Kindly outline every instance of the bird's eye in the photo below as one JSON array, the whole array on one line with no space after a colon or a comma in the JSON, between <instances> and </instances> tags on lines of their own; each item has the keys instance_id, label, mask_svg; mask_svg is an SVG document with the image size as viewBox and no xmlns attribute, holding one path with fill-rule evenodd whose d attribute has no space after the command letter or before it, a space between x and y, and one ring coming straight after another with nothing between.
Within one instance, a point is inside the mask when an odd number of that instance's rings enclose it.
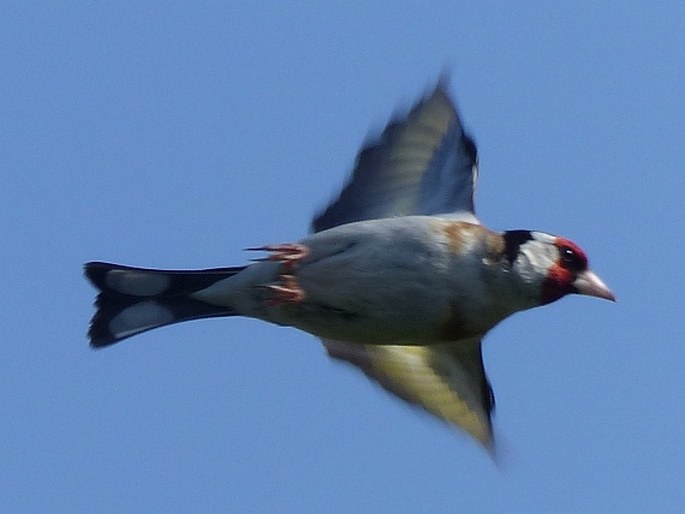
<instances>
[{"instance_id":1,"label":"bird's eye","mask_svg":"<svg viewBox=\"0 0 685 514\"><path fill-rule=\"evenodd\" d=\"M563 246L559 249L561 257L561 263L563 267L572 271L577 272L583 271L585 269L586 265L585 259L578 254L575 250L567 246Z\"/></svg>"}]
</instances>

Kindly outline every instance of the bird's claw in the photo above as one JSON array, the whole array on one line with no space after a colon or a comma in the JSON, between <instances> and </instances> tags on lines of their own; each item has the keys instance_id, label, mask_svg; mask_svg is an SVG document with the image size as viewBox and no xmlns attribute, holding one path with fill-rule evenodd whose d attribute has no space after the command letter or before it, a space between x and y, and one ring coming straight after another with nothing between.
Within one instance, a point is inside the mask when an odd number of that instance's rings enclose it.
<instances>
[{"instance_id":1,"label":"bird's claw","mask_svg":"<svg viewBox=\"0 0 685 514\"><path fill-rule=\"evenodd\" d=\"M246 250L253 251L261 251L270 252L269 256L262 259L255 259L262 261L273 261L281 263L285 268L286 272L279 276L280 283L266 285L262 286L274 295L266 301L267 305L273 306L296 303L303 301L305 297L305 293L299 285L296 278L292 273L297 263L309 254L309 248L305 245L294 243L287 243L285 244L270 245L250 248Z\"/></svg>"},{"instance_id":2,"label":"bird's claw","mask_svg":"<svg viewBox=\"0 0 685 514\"><path fill-rule=\"evenodd\" d=\"M266 302L268 306L276 306L284 304L295 303L303 301L305 297L305 293L300 287L294 275L286 274L280 275L280 283L267 285L263 287L273 293L273 297L269 298Z\"/></svg>"},{"instance_id":3,"label":"bird's claw","mask_svg":"<svg viewBox=\"0 0 685 514\"><path fill-rule=\"evenodd\" d=\"M294 243L283 243L285 244L270 245L247 248L248 251L263 251L271 253L268 257L254 260L261 261L266 260L280 262L291 267L300 260L306 257L309 253L309 249L305 245Z\"/></svg>"}]
</instances>

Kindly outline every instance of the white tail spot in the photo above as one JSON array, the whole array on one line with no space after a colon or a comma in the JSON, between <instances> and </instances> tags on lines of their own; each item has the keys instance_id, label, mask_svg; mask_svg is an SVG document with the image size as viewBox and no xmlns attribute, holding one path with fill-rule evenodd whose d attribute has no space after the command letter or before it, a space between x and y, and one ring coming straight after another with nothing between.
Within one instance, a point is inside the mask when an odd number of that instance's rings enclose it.
<instances>
[{"instance_id":1,"label":"white tail spot","mask_svg":"<svg viewBox=\"0 0 685 514\"><path fill-rule=\"evenodd\" d=\"M170 310L154 301L144 301L136 304L123 310L110 321L109 328L112 335L118 339L126 337L148 329L167 324L174 321L174 315Z\"/></svg>"},{"instance_id":2,"label":"white tail spot","mask_svg":"<svg viewBox=\"0 0 685 514\"><path fill-rule=\"evenodd\" d=\"M158 273L140 272L128 270L112 270L107 273L106 280L106 285L113 290L120 293L136 296L153 296L163 292L169 287L169 277L163 274Z\"/></svg>"}]
</instances>

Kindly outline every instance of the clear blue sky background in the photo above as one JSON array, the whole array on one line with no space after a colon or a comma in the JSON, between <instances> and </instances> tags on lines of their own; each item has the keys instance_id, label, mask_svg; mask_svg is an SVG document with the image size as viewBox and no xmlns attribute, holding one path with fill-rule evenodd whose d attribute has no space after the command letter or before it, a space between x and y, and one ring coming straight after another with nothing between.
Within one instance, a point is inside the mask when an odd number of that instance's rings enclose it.
<instances>
[{"instance_id":1,"label":"clear blue sky background","mask_svg":"<svg viewBox=\"0 0 685 514\"><path fill-rule=\"evenodd\" d=\"M5 2L0 10L0 260L2 264L0 322L0 511L10 512L674 512L685 503L685 347L683 339L683 245L685 186L685 9L682 2L573 2L573 7L534 2L358 2L309 4L305 2L93 2ZM205 267L244 263L246 246L297 239L306 232L310 218L339 189L363 140L426 91L444 69L451 73L451 88L481 153L478 213L489 227L541 229L571 237L586 249L596 270L617 293L619 304L576 297L508 319L488 336L484 357L498 400L495 422L502 457L497 465L469 439L386 395L353 370L328 360L315 337L247 319L210 320L165 328L98 352L88 348L85 334L94 292L81 275L82 262L95 259L158 267Z\"/></svg>"}]
</instances>

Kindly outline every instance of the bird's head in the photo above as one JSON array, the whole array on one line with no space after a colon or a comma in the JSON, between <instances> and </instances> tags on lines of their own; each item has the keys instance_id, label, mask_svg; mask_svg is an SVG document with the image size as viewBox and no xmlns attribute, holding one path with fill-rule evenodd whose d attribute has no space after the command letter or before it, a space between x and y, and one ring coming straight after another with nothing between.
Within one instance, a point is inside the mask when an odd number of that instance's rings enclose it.
<instances>
[{"instance_id":1,"label":"bird's head","mask_svg":"<svg viewBox=\"0 0 685 514\"><path fill-rule=\"evenodd\" d=\"M527 290L536 295L540 306L553 302L568 294L581 294L615 301L614 295L604 282L588 268L588 260L582 249L570 240L541 232L524 230L512 230L504 233L506 257L512 269L524 283Z\"/></svg>"}]
</instances>

